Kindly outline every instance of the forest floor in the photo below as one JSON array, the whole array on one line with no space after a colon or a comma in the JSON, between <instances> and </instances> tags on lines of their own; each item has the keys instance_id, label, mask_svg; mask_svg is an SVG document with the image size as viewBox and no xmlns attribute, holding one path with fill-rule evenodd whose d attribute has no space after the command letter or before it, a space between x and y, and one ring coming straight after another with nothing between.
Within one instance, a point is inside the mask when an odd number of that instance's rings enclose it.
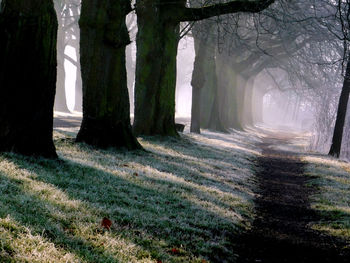
<instances>
[{"instance_id":1,"label":"forest floor","mask_svg":"<svg viewBox=\"0 0 350 263\"><path fill-rule=\"evenodd\" d=\"M307 151L309 134L282 129L274 130L263 126L244 132L233 131L229 134L216 133L205 130L201 135L189 134L187 126L180 139L143 137L138 139L146 151L100 150L74 141L80 122L80 116L57 115L55 121L54 140L60 159L56 161L30 158L8 153L0 155L0 262L195 262L199 263L212 262L349 262L350 254L350 164L319 154ZM188 124L188 119L177 120Z\"/></svg>"}]
</instances>

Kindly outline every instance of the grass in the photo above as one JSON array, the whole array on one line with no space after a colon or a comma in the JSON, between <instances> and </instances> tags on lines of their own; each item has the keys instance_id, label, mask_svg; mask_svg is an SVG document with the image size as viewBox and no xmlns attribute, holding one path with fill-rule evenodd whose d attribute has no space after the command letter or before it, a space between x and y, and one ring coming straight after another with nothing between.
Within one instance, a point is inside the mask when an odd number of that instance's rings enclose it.
<instances>
[{"instance_id":1,"label":"grass","mask_svg":"<svg viewBox=\"0 0 350 263\"><path fill-rule=\"evenodd\" d=\"M161 138L140 138L140 142L147 151L133 151L99 150L86 145L73 143L76 130L55 129L54 138L60 161L36 159L9 153L0 155L0 262L207 262L235 262L236 254L234 240L243 231L249 229L254 218L254 198L257 185L255 175L258 169L254 166L261 154L253 144L259 140L253 135L238 132L228 135L205 132L201 135L184 134L181 139ZM350 184L350 165L321 155L303 154L303 160L306 164L305 176L310 176L310 183L319 190L313 197L313 208L323 214L322 221L314 223L312 227L317 230L350 239ZM113 222L110 231L101 227L101 221L105 216Z\"/></svg>"},{"instance_id":2,"label":"grass","mask_svg":"<svg viewBox=\"0 0 350 263\"><path fill-rule=\"evenodd\" d=\"M72 133L56 129L54 137L60 161L36 159L8 153L0 155L0 262L217 262L232 261L235 256L232 239L242 231L248 227L253 217L253 195L250 185L253 167L252 161L258 153L247 144L241 144L239 135L225 137L209 132L205 135L184 135L181 140L154 138L144 138L140 140L146 151L127 152L112 150L97 150L86 145L73 143ZM105 216L114 222L110 230L101 228L101 221Z\"/></svg>"},{"instance_id":3,"label":"grass","mask_svg":"<svg viewBox=\"0 0 350 263\"><path fill-rule=\"evenodd\" d=\"M319 155L307 155L302 159L307 162L305 175L313 178L310 183L318 190L316 194L313 195L312 200L313 201L312 208L318 212L322 219L318 222L313 223L312 228L322 232L324 232L337 238L341 238L347 240L350 248L350 164L345 162L336 160L330 157Z\"/></svg>"}]
</instances>

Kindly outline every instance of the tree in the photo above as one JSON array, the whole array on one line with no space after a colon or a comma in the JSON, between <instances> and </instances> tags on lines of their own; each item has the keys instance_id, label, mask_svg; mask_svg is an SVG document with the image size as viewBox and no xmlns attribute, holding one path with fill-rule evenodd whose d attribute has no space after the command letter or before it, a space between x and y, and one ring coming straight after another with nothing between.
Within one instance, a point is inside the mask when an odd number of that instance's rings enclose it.
<instances>
[{"instance_id":1,"label":"tree","mask_svg":"<svg viewBox=\"0 0 350 263\"><path fill-rule=\"evenodd\" d=\"M198 39L194 37L195 51L196 54L195 59L194 66L191 83L192 87L192 100L191 117L191 121L190 132L196 133L200 133L201 117L201 108L200 106L201 102L200 100L201 96L201 92L206 80L205 73L205 63L207 47L207 41Z\"/></svg>"},{"instance_id":2,"label":"tree","mask_svg":"<svg viewBox=\"0 0 350 263\"><path fill-rule=\"evenodd\" d=\"M337 6L337 11L336 15L339 21L340 26L341 30L341 34L337 34L344 43L344 54L343 61L347 61L343 85L339 100L336 120L333 134L331 147L329 153L329 155L339 158L341 150L345 120L349 98L350 90L350 60L348 54L348 44L350 37L349 24L350 26L350 1L346 0L347 1L338 1ZM334 32L334 30L331 31Z\"/></svg>"},{"instance_id":3,"label":"tree","mask_svg":"<svg viewBox=\"0 0 350 263\"><path fill-rule=\"evenodd\" d=\"M0 9L0 93L0 151L11 151L27 155L38 155L51 158L57 157L52 138L53 120L53 112L56 78L56 54L57 20L52 0L3 0Z\"/></svg>"},{"instance_id":4,"label":"tree","mask_svg":"<svg viewBox=\"0 0 350 263\"><path fill-rule=\"evenodd\" d=\"M138 0L136 3L136 11L138 19L137 52L135 94L135 116L133 128L136 134L151 135L162 135L177 136L175 125L175 101L176 61L177 49L179 38L179 24L183 21L197 21L223 14L242 12L258 12L266 8L275 1L271 0L241 1L231 1L227 3L210 5L200 8L187 8L185 0L166 1L156 0Z\"/></svg>"},{"instance_id":5,"label":"tree","mask_svg":"<svg viewBox=\"0 0 350 263\"><path fill-rule=\"evenodd\" d=\"M342 89L339 99L339 101L337 113L335 126L333 135L332 140L331 149L330 147L329 155L339 158L341 149L343 134L346 114L347 112L347 107L349 99L350 89L350 60L348 60L344 79L344 83Z\"/></svg>"},{"instance_id":6,"label":"tree","mask_svg":"<svg viewBox=\"0 0 350 263\"><path fill-rule=\"evenodd\" d=\"M65 112L69 112L67 98L65 81L66 77L66 72L65 63L69 63L76 68L75 73L76 78L75 85L75 101L74 110L78 111L82 111L82 89L80 64L78 58L80 57L79 50L80 31L78 23L80 14L81 2L80 0L54 0L54 2L59 24L58 30L57 51L57 78L55 102L55 110ZM66 53L67 46L72 51L76 53L71 55Z\"/></svg>"},{"instance_id":7,"label":"tree","mask_svg":"<svg viewBox=\"0 0 350 263\"><path fill-rule=\"evenodd\" d=\"M131 10L129 0L84 0L82 6L81 15L79 23L81 31L80 51L81 57L81 66L83 86L83 118L81 127L77 137L77 142L85 142L92 145L103 148L110 147L123 147L129 149L139 149L141 147L132 133L130 121L130 110L125 63L125 48L130 42L128 32L125 23L126 16Z\"/></svg>"}]
</instances>

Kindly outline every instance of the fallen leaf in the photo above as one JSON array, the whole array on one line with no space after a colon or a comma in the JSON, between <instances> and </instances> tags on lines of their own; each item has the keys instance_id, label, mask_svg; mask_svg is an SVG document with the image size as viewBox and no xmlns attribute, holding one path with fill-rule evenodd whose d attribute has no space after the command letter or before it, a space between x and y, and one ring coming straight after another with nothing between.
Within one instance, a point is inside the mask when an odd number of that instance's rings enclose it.
<instances>
[{"instance_id":1,"label":"fallen leaf","mask_svg":"<svg viewBox=\"0 0 350 263\"><path fill-rule=\"evenodd\" d=\"M134 176L138 176L138 173L134 172L133 174Z\"/></svg>"},{"instance_id":2,"label":"fallen leaf","mask_svg":"<svg viewBox=\"0 0 350 263\"><path fill-rule=\"evenodd\" d=\"M175 254L179 254L180 253L179 249L175 248L172 248L171 251L171 253Z\"/></svg>"},{"instance_id":3,"label":"fallen leaf","mask_svg":"<svg viewBox=\"0 0 350 263\"><path fill-rule=\"evenodd\" d=\"M109 231L112 224L112 221L109 219L105 217L104 217L101 222L101 225L102 227L108 229Z\"/></svg>"},{"instance_id":4,"label":"fallen leaf","mask_svg":"<svg viewBox=\"0 0 350 263\"><path fill-rule=\"evenodd\" d=\"M161 260L157 260L157 263L162 263L162 261Z\"/></svg>"}]
</instances>

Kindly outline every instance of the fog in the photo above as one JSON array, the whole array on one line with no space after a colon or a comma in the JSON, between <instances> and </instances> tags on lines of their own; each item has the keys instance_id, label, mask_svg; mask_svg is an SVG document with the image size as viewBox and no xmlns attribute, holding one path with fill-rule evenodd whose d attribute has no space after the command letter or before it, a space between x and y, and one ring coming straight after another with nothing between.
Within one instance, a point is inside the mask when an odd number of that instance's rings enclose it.
<instances>
[{"instance_id":1,"label":"fog","mask_svg":"<svg viewBox=\"0 0 350 263\"><path fill-rule=\"evenodd\" d=\"M222 132L232 129L244 129L259 126L267 126L274 129L295 130L311 134L310 144L313 149L324 151L329 147L334 127L339 96L343 80L344 62L342 62L344 51L343 43L333 36L338 32L336 27L331 33L325 26L317 26L312 20L311 14L302 8L302 4L308 4L300 0L300 19L307 17L306 22L293 24L286 21L285 14L272 10L263 12L256 23L249 14L240 15L237 21L235 16L223 16L220 21L213 19L191 25L187 35L181 38L179 42L177 58L176 117L195 118L191 115L193 90L191 83L196 55L204 61L199 66L203 81L199 97L194 97L200 104L200 116L201 128ZM58 83L64 79L64 85L58 85L58 95L64 86L65 102L68 112L81 111L81 88L79 58L79 32L78 23L80 7L75 6L76 10L72 10L65 6L59 13L61 17L60 30L64 38L59 39L58 46L61 50L64 58L57 68L64 67L64 74L58 75ZM134 92L136 59L136 36L137 30L135 13L131 13L126 19L132 43L126 48L126 65L128 76L128 86L130 97L130 113L133 114L134 102L133 96ZM67 22L76 23L69 32L61 30ZM321 0L317 9L319 13L332 12L329 8L325 10ZM62 102L56 99L56 110L64 109ZM196 40L200 44L195 52L194 44ZM276 32L271 36L271 24ZM65 13L69 15L70 21L66 22ZM309 43L300 45L307 38ZM235 21L235 27L228 27ZM187 28L184 23L181 28ZM318 36L322 35L322 42ZM345 136L349 134L346 129Z\"/></svg>"}]
</instances>

